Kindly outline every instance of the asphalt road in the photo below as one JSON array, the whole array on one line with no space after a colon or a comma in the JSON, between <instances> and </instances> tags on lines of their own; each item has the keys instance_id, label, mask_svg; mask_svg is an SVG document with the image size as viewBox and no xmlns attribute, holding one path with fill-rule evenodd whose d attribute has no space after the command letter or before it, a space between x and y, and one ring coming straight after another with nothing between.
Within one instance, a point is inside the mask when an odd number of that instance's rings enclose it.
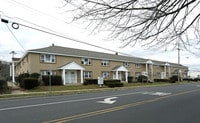
<instances>
[{"instance_id":1,"label":"asphalt road","mask_svg":"<svg viewBox=\"0 0 200 123\"><path fill-rule=\"evenodd\" d=\"M125 89L114 91L110 91L95 93L89 93L57 96L20 99L0 100L0 123L38 123L42 122L51 123L57 122L58 123L63 123L67 122L74 123L137 123L200 123L200 84L196 83L188 83L190 84L168 86L160 87L151 87L132 89Z\"/></svg>"}]
</instances>

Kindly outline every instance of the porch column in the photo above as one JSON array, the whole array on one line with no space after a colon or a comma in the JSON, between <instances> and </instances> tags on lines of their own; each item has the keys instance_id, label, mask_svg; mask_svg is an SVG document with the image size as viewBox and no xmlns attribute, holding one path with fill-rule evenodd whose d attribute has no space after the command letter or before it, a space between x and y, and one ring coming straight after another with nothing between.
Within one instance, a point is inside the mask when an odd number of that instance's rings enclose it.
<instances>
[{"instance_id":1,"label":"porch column","mask_svg":"<svg viewBox=\"0 0 200 123\"><path fill-rule=\"evenodd\" d=\"M146 62L146 72L148 75L148 64Z\"/></svg>"},{"instance_id":2,"label":"porch column","mask_svg":"<svg viewBox=\"0 0 200 123\"><path fill-rule=\"evenodd\" d=\"M169 79L171 77L171 73L170 66L168 66L168 70L169 74L168 72Z\"/></svg>"},{"instance_id":3,"label":"porch column","mask_svg":"<svg viewBox=\"0 0 200 123\"><path fill-rule=\"evenodd\" d=\"M153 65L152 63L150 67L151 71L151 79L153 82Z\"/></svg>"},{"instance_id":4,"label":"porch column","mask_svg":"<svg viewBox=\"0 0 200 123\"><path fill-rule=\"evenodd\" d=\"M81 70L81 85L83 82L83 70Z\"/></svg>"},{"instance_id":5,"label":"porch column","mask_svg":"<svg viewBox=\"0 0 200 123\"><path fill-rule=\"evenodd\" d=\"M164 69L165 74L164 78L168 77L166 76L167 74L167 66L165 64Z\"/></svg>"},{"instance_id":6,"label":"porch column","mask_svg":"<svg viewBox=\"0 0 200 123\"><path fill-rule=\"evenodd\" d=\"M128 72L126 70L125 75L125 81L128 82Z\"/></svg>"},{"instance_id":7,"label":"porch column","mask_svg":"<svg viewBox=\"0 0 200 123\"><path fill-rule=\"evenodd\" d=\"M65 69L63 69L62 73L63 85L67 84L66 83L65 78Z\"/></svg>"},{"instance_id":8,"label":"porch column","mask_svg":"<svg viewBox=\"0 0 200 123\"><path fill-rule=\"evenodd\" d=\"M118 71L116 71L116 79L119 79L118 75Z\"/></svg>"}]
</instances>

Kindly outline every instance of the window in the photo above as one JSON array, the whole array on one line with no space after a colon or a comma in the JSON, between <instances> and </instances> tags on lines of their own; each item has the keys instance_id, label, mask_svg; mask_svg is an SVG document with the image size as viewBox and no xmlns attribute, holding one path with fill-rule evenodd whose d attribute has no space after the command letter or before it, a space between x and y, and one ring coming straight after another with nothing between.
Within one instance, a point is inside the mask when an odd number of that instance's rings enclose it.
<instances>
[{"instance_id":1,"label":"window","mask_svg":"<svg viewBox=\"0 0 200 123\"><path fill-rule=\"evenodd\" d=\"M90 71L84 71L84 75L83 73L84 78L91 78L92 76L92 72Z\"/></svg>"},{"instance_id":2,"label":"window","mask_svg":"<svg viewBox=\"0 0 200 123\"><path fill-rule=\"evenodd\" d=\"M42 69L41 74L42 76L51 75L56 75L56 71L43 70Z\"/></svg>"},{"instance_id":3,"label":"window","mask_svg":"<svg viewBox=\"0 0 200 123\"><path fill-rule=\"evenodd\" d=\"M139 69L140 68L140 64L135 64L135 67Z\"/></svg>"},{"instance_id":4,"label":"window","mask_svg":"<svg viewBox=\"0 0 200 123\"><path fill-rule=\"evenodd\" d=\"M45 54L41 54L40 59L41 62L51 63L55 63L56 62L55 57L55 55Z\"/></svg>"},{"instance_id":5,"label":"window","mask_svg":"<svg viewBox=\"0 0 200 123\"><path fill-rule=\"evenodd\" d=\"M135 76L138 77L141 75L141 72L135 72Z\"/></svg>"},{"instance_id":6,"label":"window","mask_svg":"<svg viewBox=\"0 0 200 123\"><path fill-rule=\"evenodd\" d=\"M101 65L104 66L109 66L109 61L107 60L102 60Z\"/></svg>"},{"instance_id":7,"label":"window","mask_svg":"<svg viewBox=\"0 0 200 123\"><path fill-rule=\"evenodd\" d=\"M103 72L102 73L102 77L105 78L109 78L110 74L109 72L105 71Z\"/></svg>"},{"instance_id":8,"label":"window","mask_svg":"<svg viewBox=\"0 0 200 123\"><path fill-rule=\"evenodd\" d=\"M91 59L86 58L82 58L81 61L82 64L85 65L91 65Z\"/></svg>"},{"instance_id":9,"label":"window","mask_svg":"<svg viewBox=\"0 0 200 123\"><path fill-rule=\"evenodd\" d=\"M124 67L128 68L129 67L129 63L128 62L124 62L123 65Z\"/></svg>"}]
</instances>

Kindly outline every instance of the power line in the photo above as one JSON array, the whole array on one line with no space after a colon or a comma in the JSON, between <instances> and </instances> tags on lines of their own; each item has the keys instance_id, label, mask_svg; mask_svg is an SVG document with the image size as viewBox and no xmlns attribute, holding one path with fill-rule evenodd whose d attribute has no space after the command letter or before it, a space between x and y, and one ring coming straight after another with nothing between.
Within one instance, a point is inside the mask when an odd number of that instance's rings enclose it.
<instances>
[{"instance_id":1,"label":"power line","mask_svg":"<svg viewBox=\"0 0 200 123\"><path fill-rule=\"evenodd\" d=\"M65 23L67 22L57 17L51 15L38 10L31 7L20 2L14 0L10 0L10 2L18 6L19 5L23 7L25 9L29 11L31 11L37 14L44 15L58 21L58 20L64 22Z\"/></svg>"},{"instance_id":2,"label":"power line","mask_svg":"<svg viewBox=\"0 0 200 123\"><path fill-rule=\"evenodd\" d=\"M13 24L12 25L12 26L14 29L18 29L19 28L15 28L13 25L18 25L19 27L19 25L24 27L39 31L47 34L56 36L62 38L70 40L76 42L84 44L98 48L109 51L116 53L116 52L124 55L131 56L128 54L116 51L106 48L92 44L76 39L73 38L62 34L54 31L45 27L40 26L36 24L28 22L27 20L26 23L27 21L30 25L31 24L35 26L40 27L38 28L24 24L18 22L10 21L9 19L9 21L5 19L2 18L1 20L5 20ZM21 19L22 20L24 21L25 20ZM43 29L38 29L41 28ZM19 17L18 19L20 19Z\"/></svg>"},{"instance_id":3,"label":"power line","mask_svg":"<svg viewBox=\"0 0 200 123\"><path fill-rule=\"evenodd\" d=\"M6 26L14 38L23 50L26 51L22 44L20 42L12 31L8 26L6 23Z\"/></svg>"},{"instance_id":4,"label":"power line","mask_svg":"<svg viewBox=\"0 0 200 123\"><path fill-rule=\"evenodd\" d=\"M59 37L74 41L80 43L95 47L101 49L116 53L116 52L127 56L131 56L132 55L116 51L106 48L99 46L89 43L87 43L83 41L76 39L73 38L62 34L52 30L45 27L40 26L38 25L25 20L17 17L17 19L19 19L28 23L32 25L36 26L40 28L43 28L41 29L40 29L30 26L20 23L17 23L20 25L25 27L30 28L34 30L35 30L45 33ZM51 18L56 19L54 20L59 20L66 23L65 21L60 19L53 16L37 10L33 8L22 3L18 2L14 0L10 0L10 2L14 3L21 6L25 9L31 10L32 12L36 12L38 14L42 14ZM46 30L41 30L44 29ZM44 31L47 30L49 31Z\"/></svg>"}]
</instances>

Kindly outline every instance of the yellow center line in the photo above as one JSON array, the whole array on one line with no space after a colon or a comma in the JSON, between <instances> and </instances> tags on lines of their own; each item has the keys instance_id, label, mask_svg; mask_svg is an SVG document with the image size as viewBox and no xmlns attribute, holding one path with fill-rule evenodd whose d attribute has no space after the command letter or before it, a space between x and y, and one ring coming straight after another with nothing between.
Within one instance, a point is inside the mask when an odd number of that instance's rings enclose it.
<instances>
[{"instance_id":1,"label":"yellow center line","mask_svg":"<svg viewBox=\"0 0 200 123\"><path fill-rule=\"evenodd\" d=\"M79 114L66 117L59 119L57 119L45 122L46 123L61 123L68 122L74 120L85 118L98 115L107 113L112 112L113 112L125 109L132 107L138 106L141 105L148 103L154 102L164 99L171 97L172 97L176 96L190 93L195 92L200 90L199 87L198 89L186 91L174 94L169 95L156 98L152 99L145 100L133 103L123 105L110 108L99 110L91 112Z\"/></svg>"}]
</instances>

